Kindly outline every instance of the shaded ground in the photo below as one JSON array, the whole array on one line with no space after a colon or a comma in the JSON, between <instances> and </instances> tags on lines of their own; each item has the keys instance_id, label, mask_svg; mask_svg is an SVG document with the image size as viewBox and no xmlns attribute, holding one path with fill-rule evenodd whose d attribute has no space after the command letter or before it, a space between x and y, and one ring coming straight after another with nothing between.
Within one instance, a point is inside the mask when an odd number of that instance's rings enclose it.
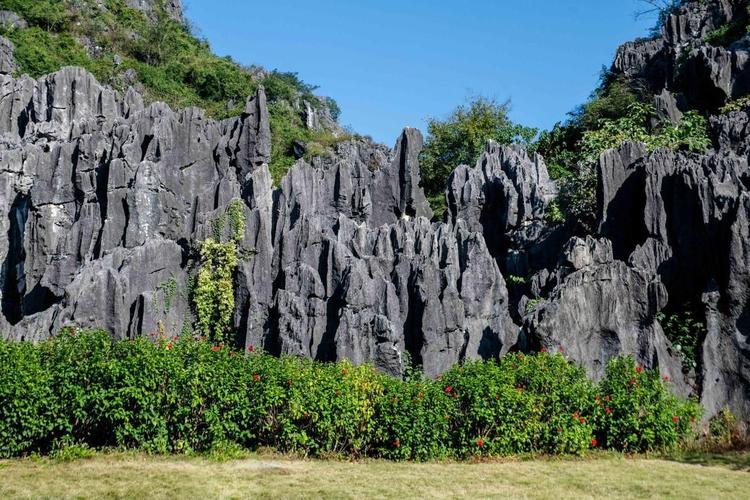
<instances>
[{"instance_id":1,"label":"shaded ground","mask_svg":"<svg viewBox=\"0 0 750 500\"><path fill-rule=\"evenodd\" d=\"M637 498L642 497L677 498L750 498L750 453L717 455L688 455L665 459L626 459L616 456L603 456L590 459L512 461L488 463L433 463L423 464L371 461L356 463L332 461L309 461L259 456L221 462L205 458L155 457L131 454L97 455L91 458L71 461L40 459L0 461L0 498L103 498L212 498L216 497L291 498L399 498L412 497L441 498L461 496L476 497L586 498L593 497Z\"/></svg>"}]
</instances>

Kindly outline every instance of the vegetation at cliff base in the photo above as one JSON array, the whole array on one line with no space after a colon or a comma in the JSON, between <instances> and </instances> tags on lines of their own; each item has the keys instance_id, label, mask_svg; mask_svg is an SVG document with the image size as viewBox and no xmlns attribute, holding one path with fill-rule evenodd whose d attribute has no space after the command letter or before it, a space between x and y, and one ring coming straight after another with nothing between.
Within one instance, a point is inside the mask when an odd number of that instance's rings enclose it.
<instances>
[{"instance_id":1,"label":"vegetation at cliff base","mask_svg":"<svg viewBox=\"0 0 750 500\"><path fill-rule=\"evenodd\" d=\"M633 452L674 448L693 437L700 410L696 404L676 398L660 373L639 368L630 358L612 360L602 381L597 385L562 354L509 355L498 361L472 362L455 367L434 381L413 371L403 380L384 375L367 365L354 368L349 362L321 363L293 357L276 358L249 347L244 354L193 336L113 341L108 333L69 330L44 343L0 342L0 457L11 457L37 453L52 453L72 445L94 449L111 447L161 453L205 452L230 447L253 450L262 447L314 456L375 457L398 460L420 460L525 454L582 454L595 448Z\"/></svg>"}]
</instances>

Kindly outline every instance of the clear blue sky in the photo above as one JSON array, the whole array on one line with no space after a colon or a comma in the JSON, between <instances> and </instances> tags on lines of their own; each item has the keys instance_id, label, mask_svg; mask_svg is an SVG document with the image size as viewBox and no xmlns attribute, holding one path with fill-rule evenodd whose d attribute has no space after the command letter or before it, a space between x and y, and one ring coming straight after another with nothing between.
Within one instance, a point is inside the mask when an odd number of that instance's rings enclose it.
<instances>
[{"instance_id":1,"label":"clear blue sky","mask_svg":"<svg viewBox=\"0 0 750 500\"><path fill-rule=\"evenodd\" d=\"M238 62L297 72L307 82L320 86L319 94L335 97L342 110L341 123L391 146L404 125L425 128L426 117L443 117L473 94L512 101L511 117L520 123L547 129L585 99L596 85L602 64L609 66L618 44L645 34L654 22L653 18L635 20L638 0L189 0L185 0L187 15L219 55L230 55Z\"/></svg>"}]
</instances>

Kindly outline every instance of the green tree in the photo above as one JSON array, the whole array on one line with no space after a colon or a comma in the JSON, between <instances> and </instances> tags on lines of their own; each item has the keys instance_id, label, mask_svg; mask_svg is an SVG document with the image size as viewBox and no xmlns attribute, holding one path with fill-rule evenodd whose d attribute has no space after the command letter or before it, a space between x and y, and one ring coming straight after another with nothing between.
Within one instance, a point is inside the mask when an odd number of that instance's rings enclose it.
<instances>
[{"instance_id":1,"label":"green tree","mask_svg":"<svg viewBox=\"0 0 750 500\"><path fill-rule=\"evenodd\" d=\"M537 130L514 123L508 116L509 102L499 103L495 100L479 97L455 109L447 119L443 120L433 118L428 121L428 136L420 158L422 185L430 198L440 195L443 191L450 173L461 164L473 164L484 149L487 139L503 144L519 143L528 146L537 135Z\"/></svg>"}]
</instances>

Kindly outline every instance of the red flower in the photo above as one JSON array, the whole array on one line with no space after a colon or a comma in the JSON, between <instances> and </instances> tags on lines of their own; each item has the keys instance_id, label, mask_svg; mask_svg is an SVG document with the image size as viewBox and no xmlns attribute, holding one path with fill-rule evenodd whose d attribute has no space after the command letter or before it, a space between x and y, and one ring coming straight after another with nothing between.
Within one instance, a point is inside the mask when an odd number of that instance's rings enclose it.
<instances>
[{"instance_id":1,"label":"red flower","mask_svg":"<svg viewBox=\"0 0 750 500\"><path fill-rule=\"evenodd\" d=\"M585 418L583 417L582 416L579 420L579 421L581 424L585 424Z\"/></svg>"},{"instance_id":2,"label":"red flower","mask_svg":"<svg viewBox=\"0 0 750 500\"><path fill-rule=\"evenodd\" d=\"M450 394L453 390L454 389L450 386L447 386L444 390L444 391L446 394Z\"/></svg>"},{"instance_id":3,"label":"red flower","mask_svg":"<svg viewBox=\"0 0 750 500\"><path fill-rule=\"evenodd\" d=\"M641 368L643 367L640 366L636 367L636 371L639 375L641 373L643 369Z\"/></svg>"},{"instance_id":4,"label":"red flower","mask_svg":"<svg viewBox=\"0 0 750 500\"><path fill-rule=\"evenodd\" d=\"M561 353L565 353L566 351L566 350L562 345L559 349L560 354Z\"/></svg>"},{"instance_id":5,"label":"red flower","mask_svg":"<svg viewBox=\"0 0 750 500\"><path fill-rule=\"evenodd\" d=\"M500 395L496 395L495 398L496 400L500 400Z\"/></svg>"},{"instance_id":6,"label":"red flower","mask_svg":"<svg viewBox=\"0 0 750 500\"><path fill-rule=\"evenodd\" d=\"M424 393L423 392L419 392L418 394L418 398L422 398L424 395Z\"/></svg>"},{"instance_id":7,"label":"red flower","mask_svg":"<svg viewBox=\"0 0 750 500\"><path fill-rule=\"evenodd\" d=\"M288 386L292 386L293 385L293 381L292 380L288 380L287 382Z\"/></svg>"},{"instance_id":8,"label":"red flower","mask_svg":"<svg viewBox=\"0 0 750 500\"><path fill-rule=\"evenodd\" d=\"M218 352L221 348L218 346L214 346L211 348L212 352Z\"/></svg>"},{"instance_id":9,"label":"red flower","mask_svg":"<svg viewBox=\"0 0 750 500\"><path fill-rule=\"evenodd\" d=\"M307 412L305 412L304 415L305 418L309 418L310 414Z\"/></svg>"},{"instance_id":10,"label":"red flower","mask_svg":"<svg viewBox=\"0 0 750 500\"><path fill-rule=\"evenodd\" d=\"M598 443L597 439L596 438L592 438L591 442L591 446L593 447L597 447Z\"/></svg>"},{"instance_id":11,"label":"red flower","mask_svg":"<svg viewBox=\"0 0 750 500\"><path fill-rule=\"evenodd\" d=\"M542 353L546 353L547 351L546 347L541 347L540 352Z\"/></svg>"},{"instance_id":12,"label":"red flower","mask_svg":"<svg viewBox=\"0 0 750 500\"><path fill-rule=\"evenodd\" d=\"M562 433L563 431L563 429L562 428L558 428L556 429L557 433Z\"/></svg>"},{"instance_id":13,"label":"red flower","mask_svg":"<svg viewBox=\"0 0 750 500\"><path fill-rule=\"evenodd\" d=\"M253 375L253 380L257 382L261 380L261 376L257 373Z\"/></svg>"},{"instance_id":14,"label":"red flower","mask_svg":"<svg viewBox=\"0 0 750 500\"><path fill-rule=\"evenodd\" d=\"M595 401L599 402L601 398L599 398L601 397L597 395L595 398Z\"/></svg>"},{"instance_id":15,"label":"red flower","mask_svg":"<svg viewBox=\"0 0 750 500\"><path fill-rule=\"evenodd\" d=\"M607 402L611 401L610 400L610 396L608 395L606 395L604 399Z\"/></svg>"},{"instance_id":16,"label":"red flower","mask_svg":"<svg viewBox=\"0 0 750 500\"><path fill-rule=\"evenodd\" d=\"M167 350L171 350L173 348L173 344L171 342L167 344L166 347Z\"/></svg>"},{"instance_id":17,"label":"red flower","mask_svg":"<svg viewBox=\"0 0 750 500\"><path fill-rule=\"evenodd\" d=\"M637 380L634 378L630 380L629 383L633 386L637 385Z\"/></svg>"},{"instance_id":18,"label":"red flower","mask_svg":"<svg viewBox=\"0 0 750 500\"><path fill-rule=\"evenodd\" d=\"M669 382L670 381L670 377L668 376L666 376L663 378L665 382Z\"/></svg>"},{"instance_id":19,"label":"red flower","mask_svg":"<svg viewBox=\"0 0 750 500\"><path fill-rule=\"evenodd\" d=\"M485 441L484 440L480 438L481 439L477 439L476 443L479 448L484 447L485 443Z\"/></svg>"},{"instance_id":20,"label":"red flower","mask_svg":"<svg viewBox=\"0 0 750 500\"><path fill-rule=\"evenodd\" d=\"M673 415L672 420L674 423L678 423L680 419L678 416L674 416Z\"/></svg>"},{"instance_id":21,"label":"red flower","mask_svg":"<svg viewBox=\"0 0 750 500\"><path fill-rule=\"evenodd\" d=\"M394 446L398 448L400 447L400 438L399 440L398 438L394 440Z\"/></svg>"},{"instance_id":22,"label":"red flower","mask_svg":"<svg viewBox=\"0 0 750 500\"><path fill-rule=\"evenodd\" d=\"M574 420L578 420L579 419L579 415L578 412L574 412L572 415L572 417Z\"/></svg>"},{"instance_id":23,"label":"red flower","mask_svg":"<svg viewBox=\"0 0 750 500\"><path fill-rule=\"evenodd\" d=\"M249 353L253 353L254 351L254 347L255 346L252 345L248 346L247 351Z\"/></svg>"},{"instance_id":24,"label":"red flower","mask_svg":"<svg viewBox=\"0 0 750 500\"><path fill-rule=\"evenodd\" d=\"M612 414L612 410L608 407L606 409L605 407L605 412L607 415L611 415Z\"/></svg>"},{"instance_id":25,"label":"red flower","mask_svg":"<svg viewBox=\"0 0 750 500\"><path fill-rule=\"evenodd\" d=\"M456 400L459 396L457 392L454 393L454 397Z\"/></svg>"}]
</instances>

